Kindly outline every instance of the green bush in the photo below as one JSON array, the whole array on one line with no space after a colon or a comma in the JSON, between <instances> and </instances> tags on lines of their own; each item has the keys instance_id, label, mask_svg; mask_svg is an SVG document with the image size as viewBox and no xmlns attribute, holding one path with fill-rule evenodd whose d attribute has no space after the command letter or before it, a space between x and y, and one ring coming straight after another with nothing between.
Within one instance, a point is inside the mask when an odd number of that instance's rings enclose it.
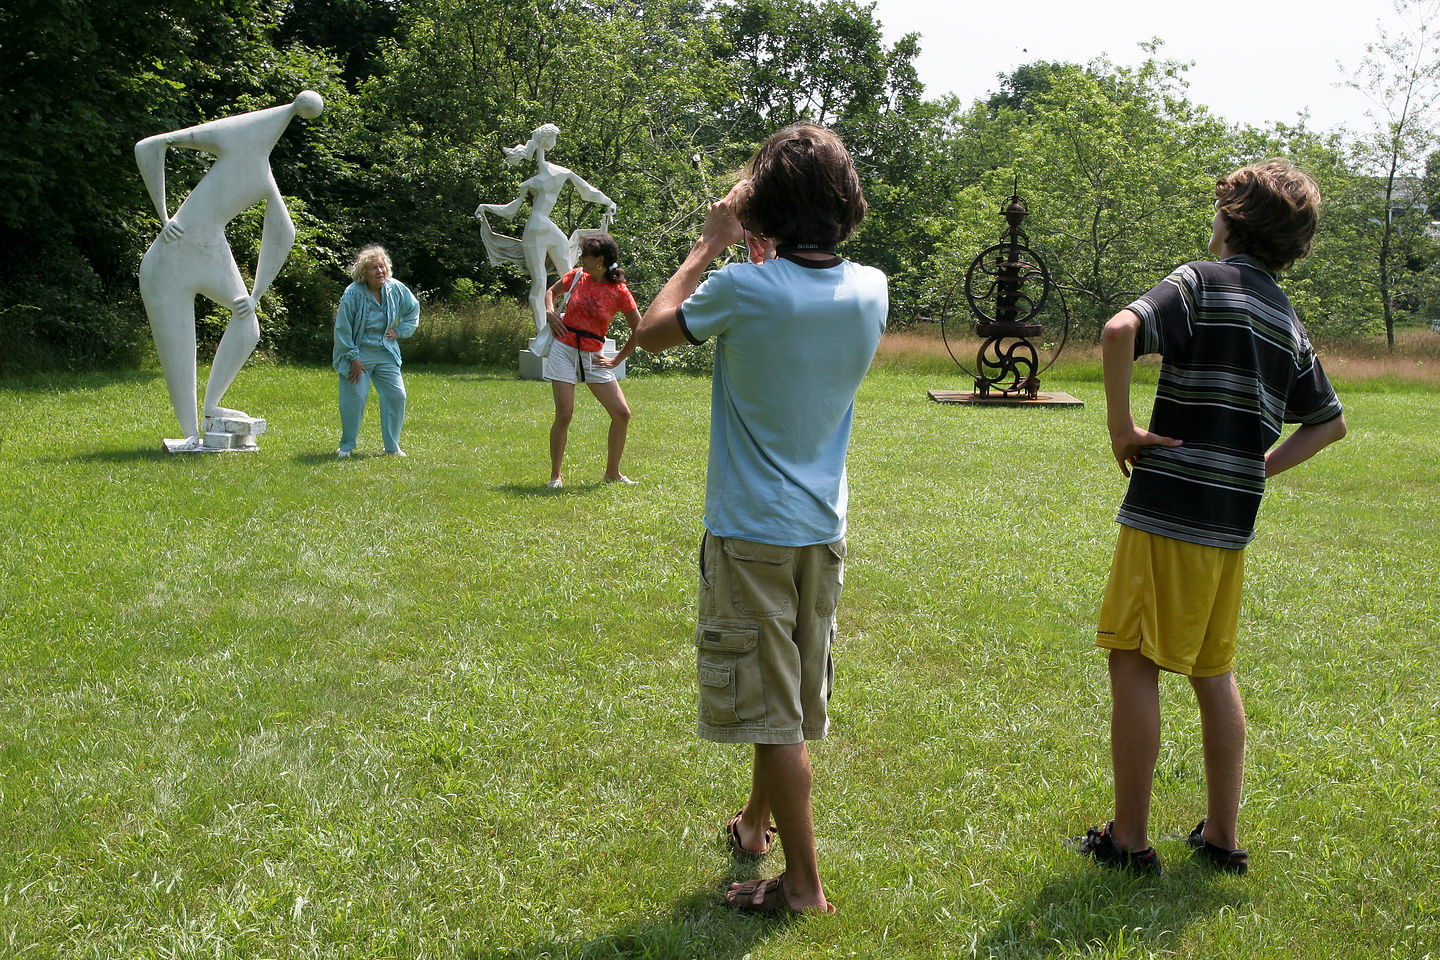
<instances>
[{"instance_id":1,"label":"green bush","mask_svg":"<svg viewBox=\"0 0 1440 960\"><path fill-rule=\"evenodd\" d=\"M641 350L631 354L626 363L627 374L642 374L674 371L699 374L708 374L712 371L714 359L714 341L710 340L698 345L682 345L657 354ZM618 336L616 341L624 343Z\"/></svg>"},{"instance_id":2,"label":"green bush","mask_svg":"<svg viewBox=\"0 0 1440 960\"><path fill-rule=\"evenodd\" d=\"M22 256L17 255L12 274L0 290L0 327L6 331L7 349L0 353L0 374L39 369L89 369L127 366L138 363L150 340L136 285L117 290L107 289L97 272L74 245L64 239L39 243Z\"/></svg>"}]
</instances>

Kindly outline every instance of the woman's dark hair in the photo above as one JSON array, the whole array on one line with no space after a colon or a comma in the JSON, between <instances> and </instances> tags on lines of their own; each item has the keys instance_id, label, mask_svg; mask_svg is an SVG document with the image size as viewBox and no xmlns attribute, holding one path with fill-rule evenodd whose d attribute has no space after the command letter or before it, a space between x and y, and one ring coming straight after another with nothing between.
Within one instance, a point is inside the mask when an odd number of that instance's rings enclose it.
<instances>
[{"instance_id":1,"label":"woman's dark hair","mask_svg":"<svg viewBox=\"0 0 1440 960\"><path fill-rule=\"evenodd\" d=\"M582 255L591 256L599 255L603 257L605 265L605 280L611 284L625 282L625 273L618 265L619 254L618 244L610 234L601 233L585 237L581 240L580 249Z\"/></svg>"},{"instance_id":2,"label":"woman's dark hair","mask_svg":"<svg viewBox=\"0 0 1440 960\"><path fill-rule=\"evenodd\" d=\"M1254 257L1273 270L1283 270L1309 253L1317 226L1321 199L1318 188L1311 177L1285 160L1272 159L1241 168L1216 181L1216 207L1225 222L1227 243L1232 250Z\"/></svg>"},{"instance_id":3,"label":"woman's dark hair","mask_svg":"<svg viewBox=\"0 0 1440 960\"><path fill-rule=\"evenodd\" d=\"M839 135L812 123L797 123L775 133L759 148L749 165L749 189L739 197L737 217L750 231L780 242L836 244L853 235L866 214L867 206L852 159Z\"/></svg>"}]
</instances>

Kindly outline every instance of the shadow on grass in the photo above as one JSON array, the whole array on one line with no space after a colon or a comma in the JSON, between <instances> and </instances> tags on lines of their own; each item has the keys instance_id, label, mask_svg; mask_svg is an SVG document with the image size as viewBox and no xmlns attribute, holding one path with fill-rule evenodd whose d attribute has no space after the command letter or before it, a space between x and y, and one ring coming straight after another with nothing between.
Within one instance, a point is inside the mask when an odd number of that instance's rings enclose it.
<instances>
[{"instance_id":1,"label":"shadow on grass","mask_svg":"<svg viewBox=\"0 0 1440 960\"><path fill-rule=\"evenodd\" d=\"M158 369L127 369L80 371L52 370L23 371L0 374L0 389L21 393L51 393L83 389L95 389L118 385L141 384L164 380Z\"/></svg>"},{"instance_id":2,"label":"shadow on grass","mask_svg":"<svg viewBox=\"0 0 1440 960\"><path fill-rule=\"evenodd\" d=\"M291 457L292 461L298 464L309 466L315 466L326 463L333 463L340 464L350 460L364 460L370 455L359 453L352 453L351 457L342 459L337 456L336 451L331 451L311 451L295 453Z\"/></svg>"},{"instance_id":3,"label":"shadow on grass","mask_svg":"<svg viewBox=\"0 0 1440 960\"><path fill-rule=\"evenodd\" d=\"M94 463L132 463L145 461L152 462L184 462L191 457L208 456L200 454L171 455L158 445L153 447L114 450L99 450L68 456L54 456L39 458L40 462L59 464Z\"/></svg>"},{"instance_id":4,"label":"shadow on grass","mask_svg":"<svg viewBox=\"0 0 1440 960\"><path fill-rule=\"evenodd\" d=\"M1248 891L1224 882L1214 873L1198 865L1182 862L1160 879L1144 878L1092 868L1074 876L1057 877L1047 882L1031 897L1012 905L978 944L977 957L1037 957L1095 948L1110 949L1121 945L1143 951L1162 950L1190 923L1218 913L1226 907L1238 910L1249 900Z\"/></svg>"},{"instance_id":5,"label":"shadow on grass","mask_svg":"<svg viewBox=\"0 0 1440 960\"><path fill-rule=\"evenodd\" d=\"M739 960L752 952L755 944L801 918L791 915L764 917L744 917L723 906L723 896L718 888L696 891L676 901L669 916L649 922L638 922L585 941L540 941L512 946L486 947L461 953L467 960L688 960L699 956L710 960Z\"/></svg>"},{"instance_id":6,"label":"shadow on grass","mask_svg":"<svg viewBox=\"0 0 1440 960\"><path fill-rule=\"evenodd\" d=\"M571 484L567 481L563 488L553 489L547 487L543 483L510 483L497 485L493 489L497 492L513 496L546 498L591 493L608 485L598 482L592 482Z\"/></svg>"}]
</instances>

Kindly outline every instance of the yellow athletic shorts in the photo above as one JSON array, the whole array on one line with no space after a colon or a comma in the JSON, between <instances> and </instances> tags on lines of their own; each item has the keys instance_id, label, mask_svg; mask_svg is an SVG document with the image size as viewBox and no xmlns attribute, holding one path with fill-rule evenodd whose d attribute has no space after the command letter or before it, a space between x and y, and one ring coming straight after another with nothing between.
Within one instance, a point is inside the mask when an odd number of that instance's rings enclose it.
<instances>
[{"instance_id":1,"label":"yellow athletic shorts","mask_svg":"<svg viewBox=\"0 0 1440 960\"><path fill-rule=\"evenodd\" d=\"M1115 650L1136 650L1163 669L1194 677L1220 676L1233 670L1243 578L1243 550L1214 547L1177 540L1122 525L1097 628L1097 646Z\"/></svg>"}]
</instances>

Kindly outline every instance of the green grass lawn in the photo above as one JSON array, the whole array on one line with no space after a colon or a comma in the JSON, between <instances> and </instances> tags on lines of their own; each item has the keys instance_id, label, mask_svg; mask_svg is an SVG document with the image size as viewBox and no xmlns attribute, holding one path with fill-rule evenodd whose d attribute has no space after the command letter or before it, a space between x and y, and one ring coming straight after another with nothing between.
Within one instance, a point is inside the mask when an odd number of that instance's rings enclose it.
<instances>
[{"instance_id":1,"label":"green grass lawn","mask_svg":"<svg viewBox=\"0 0 1440 960\"><path fill-rule=\"evenodd\" d=\"M1189 863L1181 839L1204 811L1198 725L1188 684L1170 677L1152 828L1167 871L1157 882L1099 873L1060 843L1109 817L1108 681L1092 635L1124 483L1109 454L1098 382L1046 382L1087 400L1084 410L976 410L928 403L926 388L958 386L960 375L879 367L861 389L852 446L850 560L841 607L832 736L814 749L822 871L840 915L783 922L734 916L720 906L723 882L757 874L729 860L716 828L745 798L749 753L695 738L692 624L709 402L708 379L640 377L625 384L635 414L625 468L638 487L601 486L605 415L581 395L562 492L546 492L549 389L504 373L408 368L407 460L382 457L373 401L356 458L337 463L334 373L254 364L243 371L227 399L270 423L257 454L167 457L159 438L177 432L162 380L155 373L43 378L0 385L0 957L346 958L1271 957L1440 957L1440 685L1437 681L1440 429L1436 390L1345 391L1351 437L1272 485L1249 557L1239 676L1251 720L1242 830L1254 864L1248 878L1216 877Z\"/></svg>"}]
</instances>

